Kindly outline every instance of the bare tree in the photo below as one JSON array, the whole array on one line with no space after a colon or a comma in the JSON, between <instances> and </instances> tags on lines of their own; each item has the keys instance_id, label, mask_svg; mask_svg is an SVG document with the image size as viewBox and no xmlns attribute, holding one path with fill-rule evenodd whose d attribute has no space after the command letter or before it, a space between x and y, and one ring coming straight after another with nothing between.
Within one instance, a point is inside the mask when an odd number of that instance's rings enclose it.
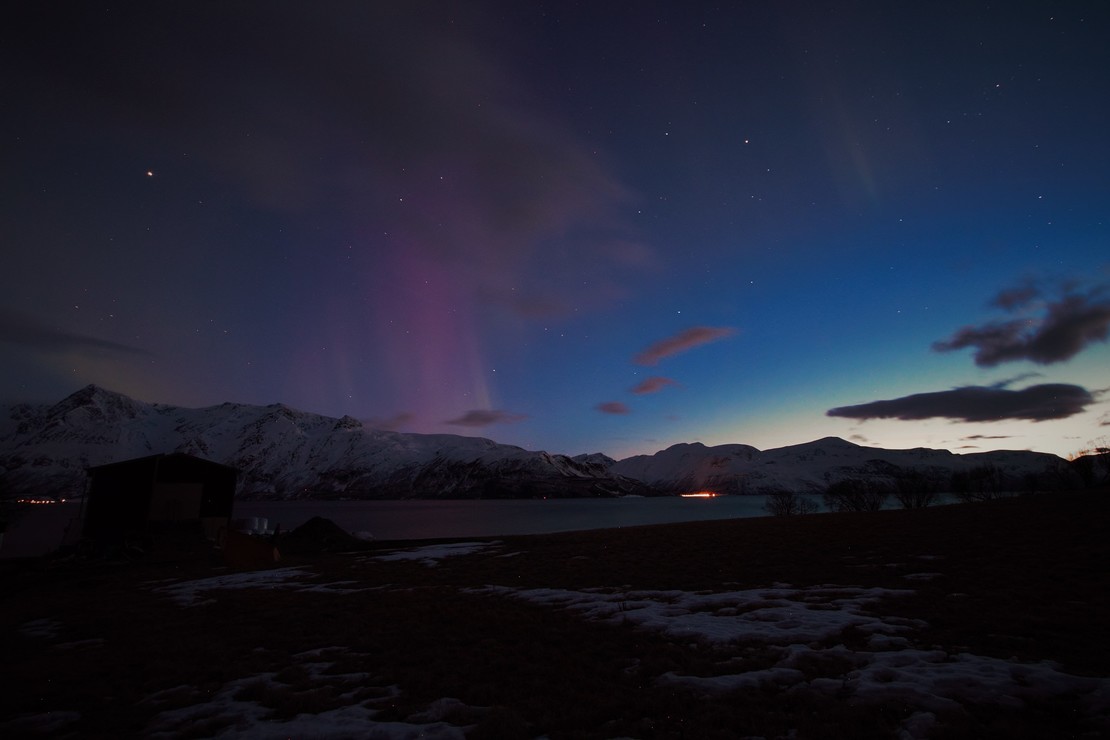
<instances>
[{"instance_id":1,"label":"bare tree","mask_svg":"<svg viewBox=\"0 0 1110 740\"><path fill-rule=\"evenodd\" d=\"M829 485L823 496L826 506L831 510L840 512L849 511L876 511L882 508L889 494L888 490L880 484L862 479L845 479Z\"/></svg>"},{"instance_id":2,"label":"bare tree","mask_svg":"<svg viewBox=\"0 0 1110 740\"><path fill-rule=\"evenodd\" d=\"M934 504L938 495L938 487L934 480L917 470L901 470L895 477L895 487L894 496L903 508L909 509L924 508Z\"/></svg>"},{"instance_id":3,"label":"bare tree","mask_svg":"<svg viewBox=\"0 0 1110 740\"><path fill-rule=\"evenodd\" d=\"M966 502L991 500L1002 497L1007 489L1007 477L1001 469L992 464L985 464L963 471L958 471L952 475L951 484L952 492L962 501Z\"/></svg>"},{"instance_id":4,"label":"bare tree","mask_svg":"<svg viewBox=\"0 0 1110 740\"><path fill-rule=\"evenodd\" d=\"M1069 465L1079 476L1086 487L1090 488L1110 484L1110 440L1105 437L1088 442L1088 447L1068 456Z\"/></svg>"}]
</instances>

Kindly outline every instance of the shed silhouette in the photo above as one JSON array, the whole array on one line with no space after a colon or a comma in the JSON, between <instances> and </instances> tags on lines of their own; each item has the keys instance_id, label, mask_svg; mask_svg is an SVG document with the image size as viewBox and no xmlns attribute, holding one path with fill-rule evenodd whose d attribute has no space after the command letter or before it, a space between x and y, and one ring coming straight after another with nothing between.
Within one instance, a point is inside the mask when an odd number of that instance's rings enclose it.
<instances>
[{"instance_id":1,"label":"shed silhouette","mask_svg":"<svg viewBox=\"0 0 1110 740\"><path fill-rule=\"evenodd\" d=\"M183 453L160 454L92 467L87 470L88 485L83 506L83 536L96 540L114 539L152 530L167 524L197 524L207 538L216 539L228 528L232 514L238 469Z\"/></svg>"}]
</instances>

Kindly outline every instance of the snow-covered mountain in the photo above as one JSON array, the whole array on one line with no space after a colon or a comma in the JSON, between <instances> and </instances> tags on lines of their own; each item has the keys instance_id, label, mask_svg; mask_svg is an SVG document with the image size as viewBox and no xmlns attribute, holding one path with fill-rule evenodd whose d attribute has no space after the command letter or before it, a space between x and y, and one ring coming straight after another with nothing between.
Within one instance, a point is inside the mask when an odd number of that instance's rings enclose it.
<instances>
[{"instance_id":1,"label":"snow-covered mountain","mask_svg":"<svg viewBox=\"0 0 1110 740\"><path fill-rule=\"evenodd\" d=\"M928 482L936 490L949 490L954 475L990 470L1008 490L1052 489L1075 484L1074 475L1063 459L1051 454L1026 451L998 451L964 454L925 448L894 450L860 446L836 437L829 437L811 442L762 451L748 445L732 444L708 447L700 443L678 444L651 455L641 455L620 460L609 467L610 472L640 480L652 487L671 492L709 490L721 493L767 493L780 490L821 493L832 483L847 479L864 479L893 489L909 477Z\"/></svg>"},{"instance_id":2,"label":"snow-covered mountain","mask_svg":"<svg viewBox=\"0 0 1110 740\"><path fill-rule=\"evenodd\" d=\"M1003 451L960 455L933 449L891 450L863 447L835 437L766 451L745 445L678 444L657 453L616 461L602 454L568 456L528 450L475 437L411 434L369 429L353 417L334 418L298 411L281 404L258 406L230 403L197 409L146 403L90 385L53 405L22 404L0 409L0 496L37 495L69 496L84 490L86 467L164 452L186 452L240 469L240 496L288 498L475 498L604 496L674 494L710 489L718 493L764 493L779 490L819 493L836 481L855 478L895 487L909 476L946 491L954 476L988 468L1012 490L1057 488L1072 483L1066 462L1054 455L1024 451Z\"/></svg>"},{"instance_id":3,"label":"snow-covered mountain","mask_svg":"<svg viewBox=\"0 0 1110 740\"><path fill-rule=\"evenodd\" d=\"M240 469L240 497L462 498L610 496L655 493L639 482L614 475L603 464L498 444L488 439L448 435L417 435L369 429L350 416L337 419L298 411L281 404L257 406L230 403L198 409L144 403L96 386L88 386L52 406L17 405L0 411L0 492L9 495L71 495L83 491L87 467L165 452L186 452Z\"/></svg>"}]
</instances>

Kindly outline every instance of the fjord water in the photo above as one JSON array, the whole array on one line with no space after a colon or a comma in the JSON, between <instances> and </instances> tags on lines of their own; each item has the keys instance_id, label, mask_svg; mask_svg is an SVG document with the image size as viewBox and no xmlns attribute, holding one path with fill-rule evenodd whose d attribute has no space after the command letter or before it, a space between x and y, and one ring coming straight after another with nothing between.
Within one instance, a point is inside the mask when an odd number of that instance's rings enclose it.
<instances>
[{"instance_id":1,"label":"fjord water","mask_svg":"<svg viewBox=\"0 0 1110 740\"><path fill-rule=\"evenodd\" d=\"M694 521L768 516L764 507L767 496L747 495L706 498L658 497L632 497L608 499L392 500L366 501L243 501L235 503L235 520L266 518L268 530L290 531L316 516L327 518L349 532L379 540L427 539L524 535ZM10 525L0 545L0 557L23 557L47 554L60 546L67 527L81 514L79 500L36 508ZM941 493L934 505L956 503L956 496ZM826 511L819 495L808 495L819 511ZM898 503L891 497L883 508L897 508Z\"/></svg>"},{"instance_id":2,"label":"fjord water","mask_svg":"<svg viewBox=\"0 0 1110 740\"><path fill-rule=\"evenodd\" d=\"M701 520L765 516L765 496L722 496L714 498L685 498L679 497L595 499L497 500L269 501L243 501L235 503L235 519L266 518L269 530L279 526L287 532L316 516L327 518L349 532L369 535L379 540L424 539L536 534ZM10 524L0 547L0 557L23 557L47 554L60 546L67 526L80 516L79 500L58 504L37 506Z\"/></svg>"},{"instance_id":3,"label":"fjord water","mask_svg":"<svg viewBox=\"0 0 1110 740\"><path fill-rule=\"evenodd\" d=\"M368 534L379 540L447 538L547 533L702 520L765 516L764 496L720 496L713 498L656 497L650 498L507 500L457 500L240 502L236 504L235 517L266 517L271 529L280 524L283 531L294 528L316 515L329 519L348 531Z\"/></svg>"}]
</instances>

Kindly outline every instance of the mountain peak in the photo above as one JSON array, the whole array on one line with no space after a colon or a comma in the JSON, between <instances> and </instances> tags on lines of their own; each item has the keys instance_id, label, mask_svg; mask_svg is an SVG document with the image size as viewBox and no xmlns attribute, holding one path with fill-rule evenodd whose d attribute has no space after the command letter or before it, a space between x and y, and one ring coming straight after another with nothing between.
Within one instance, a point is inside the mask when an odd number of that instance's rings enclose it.
<instances>
[{"instance_id":1,"label":"mountain peak","mask_svg":"<svg viewBox=\"0 0 1110 740\"><path fill-rule=\"evenodd\" d=\"M789 445L778 449L787 450L821 449L828 450L857 450L862 448L862 446L839 437L833 436L827 436L819 439L794 445Z\"/></svg>"},{"instance_id":2,"label":"mountain peak","mask_svg":"<svg viewBox=\"0 0 1110 740\"><path fill-rule=\"evenodd\" d=\"M821 446L828 446L852 448L857 448L862 446L855 443L836 436L827 436L809 443L811 444Z\"/></svg>"},{"instance_id":3,"label":"mountain peak","mask_svg":"<svg viewBox=\"0 0 1110 740\"><path fill-rule=\"evenodd\" d=\"M363 429L363 423L357 419L349 415L343 415L335 424L333 428L336 430L348 430Z\"/></svg>"},{"instance_id":4,"label":"mountain peak","mask_svg":"<svg viewBox=\"0 0 1110 740\"><path fill-rule=\"evenodd\" d=\"M100 397L107 397L111 396L122 397L122 394L117 393L96 384L88 384L63 399L62 404L68 401L85 402Z\"/></svg>"},{"instance_id":5,"label":"mountain peak","mask_svg":"<svg viewBox=\"0 0 1110 740\"><path fill-rule=\"evenodd\" d=\"M129 409L134 407L136 402L128 396L107 389L95 384L89 384L63 399L51 408L51 415L64 414L76 409L84 407L93 407L103 410L114 408L119 409Z\"/></svg>"}]
</instances>

